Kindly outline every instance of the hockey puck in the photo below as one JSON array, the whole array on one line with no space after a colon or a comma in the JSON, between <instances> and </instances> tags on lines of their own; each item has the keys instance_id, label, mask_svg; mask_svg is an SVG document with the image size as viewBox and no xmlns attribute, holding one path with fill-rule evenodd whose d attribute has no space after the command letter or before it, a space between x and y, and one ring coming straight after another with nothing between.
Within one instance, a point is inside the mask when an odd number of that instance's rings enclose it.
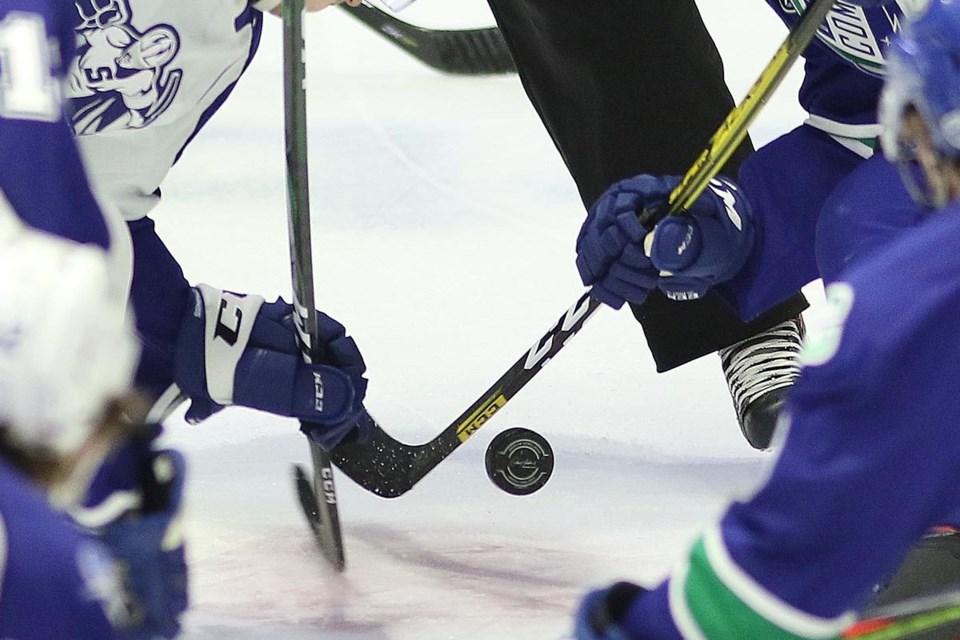
<instances>
[{"instance_id":1,"label":"hockey puck","mask_svg":"<svg viewBox=\"0 0 960 640\"><path fill-rule=\"evenodd\" d=\"M551 476L554 468L554 454L548 442L540 434L525 428L515 427L506 430L496 436L490 443L486 451L485 464L487 475L496 486L506 492L515 495L526 495L536 492L544 486Z\"/></svg>"}]
</instances>

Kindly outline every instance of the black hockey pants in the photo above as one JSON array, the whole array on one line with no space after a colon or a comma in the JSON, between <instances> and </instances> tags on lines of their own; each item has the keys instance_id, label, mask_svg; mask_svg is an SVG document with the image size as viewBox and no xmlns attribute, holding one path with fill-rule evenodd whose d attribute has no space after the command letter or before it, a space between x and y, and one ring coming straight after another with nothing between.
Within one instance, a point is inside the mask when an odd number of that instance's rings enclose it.
<instances>
[{"instance_id":1,"label":"black hockey pants","mask_svg":"<svg viewBox=\"0 0 960 640\"><path fill-rule=\"evenodd\" d=\"M683 175L735 104L724 82L721 58L693 0L488 0L517 64L523 85L568 167L587 207L614 181L640 173ZM753 335L799 313L808 304L800 293L750 323L744 323L714 294L696 302L672 302L656 290L643 305L631 307L642 326L659 371L665 371ZM753 147L746 141L722 171L731 177Z\"/></svg>"}]
</instances>

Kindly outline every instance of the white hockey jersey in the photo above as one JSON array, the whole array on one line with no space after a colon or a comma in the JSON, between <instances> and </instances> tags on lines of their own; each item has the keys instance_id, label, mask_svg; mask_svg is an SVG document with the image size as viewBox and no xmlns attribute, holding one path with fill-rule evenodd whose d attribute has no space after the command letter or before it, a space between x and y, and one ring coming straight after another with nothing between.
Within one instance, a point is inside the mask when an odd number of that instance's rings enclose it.
<instances>
[{"instance_id":1,"label":"white hockey jersey","mask_svg":"<svg viewBox=\"0 0 960 640\"><path fill-rule=\"evenodd\" d=\"M68 70L68 93L73 111L72 123L91 177L103 195L117 207L128 221L146 216L159 200L159 186L185 146L230 93L255 52L260 38L262 14L246 0L77 0L77 55Z\"/></svg>"}]
</instances>

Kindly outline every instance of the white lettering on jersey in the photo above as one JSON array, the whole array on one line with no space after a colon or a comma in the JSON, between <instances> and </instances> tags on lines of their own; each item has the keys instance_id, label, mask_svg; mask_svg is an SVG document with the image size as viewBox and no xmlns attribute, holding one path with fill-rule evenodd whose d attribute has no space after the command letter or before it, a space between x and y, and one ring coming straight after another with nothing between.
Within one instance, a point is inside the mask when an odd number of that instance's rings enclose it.
<instances>
[{"instance_id":1,"label":"white lettering on jersey","mask_svg":"<svg viewBox=\"0 0 960 640\"><path fill-rule=\"evenodd\" d=\"M10 12L0 24L0 115L10 118L53 122L59 119L61 99L59 85L52 73L52 55L55 51L48 38L43 18L35 14L23 12Z\"/></svg>"},{"instance_id":2,"label":"white lettering on jersey","mask_svg":"<svg viewBox=\"0 0 960 640\"><path fill-rule=\"evenodd\" d=\"M875 76L884 76L886 66L884 51L888 38L878 39L870 22L864 8L846 0L837 0L825 19L818 32L817 37L832 50L865 73ZM894 33L899 31L899 16L883 9ZM810 0L789 0L794 6L794 11L801 12L806 10Z\"/></svg>"}]
</instances>

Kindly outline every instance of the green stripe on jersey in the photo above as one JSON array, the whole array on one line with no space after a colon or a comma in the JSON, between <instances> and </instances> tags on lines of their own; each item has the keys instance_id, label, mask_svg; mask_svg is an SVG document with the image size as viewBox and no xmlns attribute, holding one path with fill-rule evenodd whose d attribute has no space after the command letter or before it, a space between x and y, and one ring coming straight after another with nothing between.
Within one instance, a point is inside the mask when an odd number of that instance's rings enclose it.
<instances>
[{"instance_id":1,"label":"green stripe on jersey","mask_svg":"<svg viewBox=\"0 0 960 640\"><path fill-rule=\"evenodd\" d=\"M716 525L708 529L691 550L688 562L679 567L670 578L668 595L671 614L683 637L690 640L834 640L855 620L855 614L848 612L834 618L825 618L809 614L781 600L740 567L727 549L720 526Z\"/></svg>"},{"instance_id":2,"label":"green stripe on jersey","mask_svg":"<svg viewBox=\"0 0 960 640\"><path fill-rule=\"evenodd\" d=\"M775 640L809 640L815 636L797 635L777 625L753 609L732 591L718 575L709 559L702 537L691 551L689 568L684 580L683 593L685 604L697 626L706 640L741 640L752 639Z\"/></svg>"}]
</instances>

